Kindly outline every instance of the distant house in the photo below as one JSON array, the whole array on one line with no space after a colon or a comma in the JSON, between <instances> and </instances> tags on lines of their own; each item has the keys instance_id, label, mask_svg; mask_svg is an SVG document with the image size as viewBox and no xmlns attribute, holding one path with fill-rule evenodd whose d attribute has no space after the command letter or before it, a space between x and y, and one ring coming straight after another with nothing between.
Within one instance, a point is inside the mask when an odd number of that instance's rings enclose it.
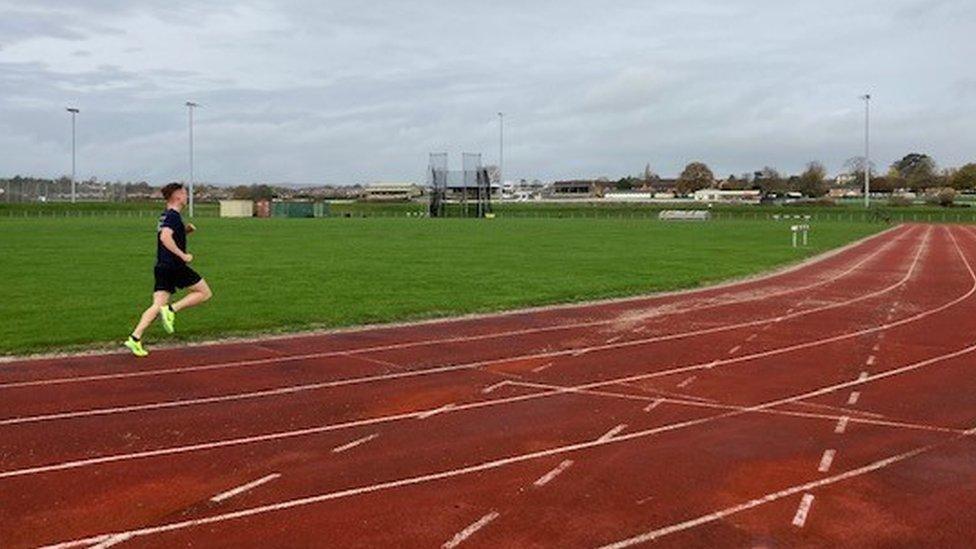
<instances>
[{"instance_id":1,"label":"distant house","mask_svg":"<svg viewBox=\"0 0 976 549\"><path fill-rule=\"evenodd\" d=\"M380 202L409 201L422 196L423 191L420 186L410 183L375 183L370 184L363 188L360 196L362 200L370 202Z\"/></svg>"}]
</instances>

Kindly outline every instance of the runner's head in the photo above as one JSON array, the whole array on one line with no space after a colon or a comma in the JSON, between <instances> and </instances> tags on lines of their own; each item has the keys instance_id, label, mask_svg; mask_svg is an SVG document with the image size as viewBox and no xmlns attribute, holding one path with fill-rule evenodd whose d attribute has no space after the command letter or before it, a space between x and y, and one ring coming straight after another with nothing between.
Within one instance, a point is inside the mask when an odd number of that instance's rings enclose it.
<instances>
[{"instance_id":1,"label":"runner's head","mask_svg":"<svg viewBox=\"0 0 976 549\"><path fill-rule=\"evenodd\" d=\"M161 191L163 197L166 201L168 206L174 206L181 207L187 203L187 192L184 186L180 183L169 183L162 188Z\"/></svg>"}]
</instances>

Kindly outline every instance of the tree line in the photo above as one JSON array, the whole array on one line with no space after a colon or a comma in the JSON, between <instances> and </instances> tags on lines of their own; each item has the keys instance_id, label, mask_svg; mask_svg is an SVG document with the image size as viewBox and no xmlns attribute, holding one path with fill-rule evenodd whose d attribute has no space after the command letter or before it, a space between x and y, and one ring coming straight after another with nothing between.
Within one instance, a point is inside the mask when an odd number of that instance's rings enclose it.
<instances>
[{"instance_id":1,"label":"tree line","mask_svg":"<svg viewBox=\"0 0 976 549\"><path fill-rule=\"evenodd\" d=\"M970 191L976 189L976 163L970 163L958 168L939 168L933 158L926 154L913 152L892 163L884 175L878 174L873 164L868 166L863 157L855 157L845 163L845 177L840 179L842 187L862 189L865 169L870 169L872 192L892 193L897 191L928 192L938 189L952 189L958 191ZM709 166L703 162L695 161L685 165L675 184L675 191L682 195L691 194L698 190L717 187L730 190L758 190L765 194L780 194L788 192L798 192L806 196L815 198L827 195L835 180L829 179L825 165L818 161L808 162L802 174L785 176L773 167L767 166L757 171L740 175L731 175L724 180L718 181ZM653 185L661 179L647 165L641 177L626 177L616 183L619 189L630 189Z\"/></svg>"}]
</instances>

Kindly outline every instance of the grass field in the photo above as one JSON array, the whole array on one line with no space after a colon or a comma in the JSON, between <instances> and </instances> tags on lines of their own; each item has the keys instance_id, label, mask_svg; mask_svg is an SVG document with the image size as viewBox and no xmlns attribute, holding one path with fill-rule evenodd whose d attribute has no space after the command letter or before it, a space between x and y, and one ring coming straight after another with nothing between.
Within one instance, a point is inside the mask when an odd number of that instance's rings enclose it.
<instances>
[{"instance_id":1,"label":"grass field","mask_svg":"<svg viewBox=\"0 0 976 549\"><path fill-rule=\"evenodd\" d=\"M216 297L204 307L180 315L177 336L168 336L156 325L147 332L146 342L200 339L222 335L340 326L430 317L691 287L761 271L817 253L883 229L882 224L837 222L814 224L809 249L791 249L786 224L763 221L716 221L700 224L668 224L637 219L506 219L484 220L446 219L197 219L200 232L190 237L190 251L196 255L194 266L209 280ZM125 336L150 298L155 245L154 218L0 218L0 312L0 353L5 355L112 344Z\"/></svg>"}]
</instances>

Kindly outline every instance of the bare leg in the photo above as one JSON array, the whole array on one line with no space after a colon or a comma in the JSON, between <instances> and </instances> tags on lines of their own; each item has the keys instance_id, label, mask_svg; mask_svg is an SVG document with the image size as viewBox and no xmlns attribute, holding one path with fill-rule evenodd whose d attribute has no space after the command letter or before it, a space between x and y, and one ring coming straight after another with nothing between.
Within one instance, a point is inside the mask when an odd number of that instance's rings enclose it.
<instances>
[{"instance_id":1,"label":"bare leg","mask_svg":"<svg viewBox=\"0 0 976 549\"><path fill-rule=\"evenodd\" d=\"M157 291L153 293L153 304L144 311L139 322L131 335L141 339L144 331L156 318L161 308L166 305L171 295L170 293L163 291Z\"/></svg>"},{"instance_id":2,"label":"bare leg","mask_svg":"<svg viewBox=\"0 0 976 549\"><path fill-rule=\"evenodd\" d=\"M198 305L210 299L213 294L206 281L202 279L199 282L187 288L189 293L180 300L170 305L175 312Z\"/></svg>"}]
</instances>

